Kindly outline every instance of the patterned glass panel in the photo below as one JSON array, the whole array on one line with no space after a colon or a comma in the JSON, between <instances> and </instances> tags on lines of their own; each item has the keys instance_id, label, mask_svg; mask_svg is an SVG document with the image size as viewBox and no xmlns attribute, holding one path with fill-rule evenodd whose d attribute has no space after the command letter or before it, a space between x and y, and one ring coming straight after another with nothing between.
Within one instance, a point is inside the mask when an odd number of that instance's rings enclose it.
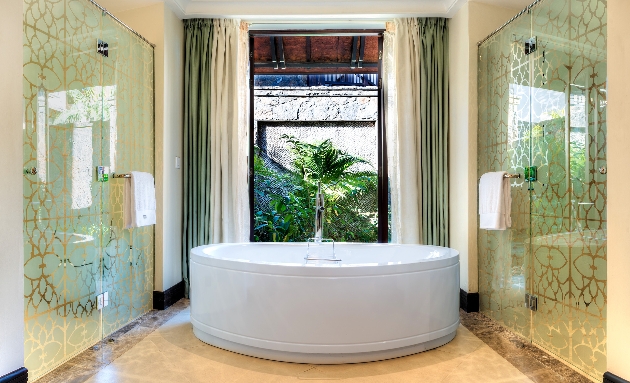
<instances>
[{"instance_id":1,"label":"patterned glass panel","mask_svg":"<svg viewBox=\"0 0 630 383\"><path fill-rule=\"evenodd\" d=\"M512 228L504 232L479 231L479 261L481 310L593 378L600 378L606 367L605 301L606 293L606 0L544 0L479 47L479 173L501 170L523 174L526 167L536 166L537 178L531 181L512 181ZM538 311L526 311L523 304L525 291L538 297ZM524 46L530 37L536 37L536 50L526 56ZM513 284L500 282L511 279Z\"/></svg>"},{"instance_id":2,"label":"patterned glass panel","mask_svg":"<svg viewBox=\"0 0 630 383\"><path fill-rule=\"evenodd\" d=\"M99 185L93 182L93 164L101 162L101 95L99 89L101 74L100 60L87 47L87 41L94 42L100 32L100 12L84 3L25 1L24 50L24 168L32 171L24 176L25 254L25 364L36 378L101 339L102 334L100 313L96 309L96 295L101 292L100 235L101 195Z\"/></svg>"},{"instance_id":3,"label":"patterned glass panel","mask_svg":"<svg viewBox=\"0 0 630 383\"><path fill-rule=\"evenodd\" d=\"M103 16L103 40L109 44L109 57L103 59L104 125L103 138L104 163L109 166L112 173L127 173L132 170L154 173L153 90L153 49L110 17ZM123 229L123 201L124 179L115 178L103 184L103 289L108 292L110 305L103 310L103 332L106 336L152 308L154 245L154 227L149 226L127 230Z\"/></svg>"},{"instance_id":4,"label":"patterned glass panel","mask_svg":"<svg viewBox=\"0 0 630 383\"><path fill-rule=\"evenodd\" d=\"M141 170L153 173L153 49L138 40L136 50L132 52L130 33L116 25L95 6L84 0L26 0L24 4L24 157L25 365L35 380L151 308L153 273L153 227L124 231L121 224L112 218L122 210L122 181L96 182L95 166L113 164L118 161L123 171ZM117 46L118 40L126 41L121 60L114 57L104 58L96 53L96 39L111 40ZM97 295L106 291L110 294L110 305L103 312L97 309ZM140 68L140 75L131 79L128 70L133 64ZM112 254L123 266L111 267ZM118 63L125 60L127 69L116 71ZM118 86L117 82L124 78L128 84Z\"/></svg>"},{"instance_id":5,"label":"patterned glass panel","mask_svg":"<svg viewBox=\"0 0 630 383\"><path fill-rule=\"evenodd\" d=\"M598 173L598 168L606 164L606 0L573 0L568 1L547 1L532 9L533 35L538 36L538 50L532 55L533 81L531 104L533 164L539 167L539 181L532 183L532 253L533 293L538 296L538 310L533 316L532 341L595 378L600 378L606 368L605 304L606 298L606 175Z\"/></svg>"},{"instance_id":6,"label":"patterned glass panel","mask_svg":"<svg viewBox=\"0 0 630 383\"><path fill-rule=\"evenodd\" d=\"M530 17L524 16L515 21L480 47L479 84L479 176L489 171L502 171L523 174L530 161L529 129L530 125L529 104L530 83L531 79L529 59L523 52L523 45L530 35ZM531 315L523 306L524 296L530 285L529 270L529 241L530 207L528 184L521 178L508 181L512 186L512 227L504 231L479 230L479 275L481 306L483 312L525 337L530 337Z\"/></svg>"}]
</instances>

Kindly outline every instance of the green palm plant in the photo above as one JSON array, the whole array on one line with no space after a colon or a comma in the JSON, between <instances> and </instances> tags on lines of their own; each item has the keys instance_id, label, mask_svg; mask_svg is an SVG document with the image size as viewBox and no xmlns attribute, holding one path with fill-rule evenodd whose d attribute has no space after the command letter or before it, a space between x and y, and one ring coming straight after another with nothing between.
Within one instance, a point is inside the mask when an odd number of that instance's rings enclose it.
<instances>
[{"instance_id":1,"label":"green palm plant","mask_svg":"<svg viewBox=\"0 0 630 383\"><path fill-rule=\"evenodd\" d=\"M312 236L313 220L315 213L314 198L319 182L325 190L326 206L326 221L330 238L341 241L375 242L377 222L373 220L376 209L376 192L377 180L376 173L370 170L358 171L353 169L353 165L370 163L362 159L335 148L329 140L313 144L302 142L292 136L282 135L293 155L293 170L285 174L267 167L260 156L260 151L255 151L255 194L260 198L267 196L271 197L269 203L257 209L255 216L254 236L256 241L270 242L287 241L304 241ZM276 194L283 188L282 195Z\"/></svg>"},{"instance_id":2,"label":"green palm plant","mask_svg":"<svg viewBox=\"0 0 630 383\"><path fill-rule=\"evenodd\" d=\"M300 141L293 136L283 135L295 157L293 165L306 183L310 186L316 188L320 183L325 188L327 193L332 195L337 199L364 189L368 181L377 174L373 171L350 171L355 164L370 164L366 160L352 155L334 147L330 139L325 140L319 143L311 144Z\"/></svg>"}]
</instances>

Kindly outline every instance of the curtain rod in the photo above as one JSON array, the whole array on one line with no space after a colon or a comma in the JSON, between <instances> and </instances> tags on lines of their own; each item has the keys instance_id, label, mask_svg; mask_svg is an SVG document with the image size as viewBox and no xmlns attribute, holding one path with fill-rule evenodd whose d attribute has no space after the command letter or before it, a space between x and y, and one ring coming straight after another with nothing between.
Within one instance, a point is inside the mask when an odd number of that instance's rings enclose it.
<instances>
[{"instance_id":1,"label":"curtain rod","mask_svg":"<svg viewBox=\"0 0 630 383\"><path fill-rule=\"evenodd\" d=\"M478 48L481 45L485 42L494 36L510 24L524 14L530 11L536 5L545 0L535 0L535 1L505 23L482 40L477 43Z\"/></svg>"},{"instance_id":2,"label":"curtain rod","mask_svg":"<svg viewBox=\"0 0 630 383\"><path fill-rule=\"evenodd\" d=\"M87 0L101 10L104 13L108 15L126 29L139 38L143 41L150 45L153 48L155 48L155 44L154 44L149 41L143 36L134 30L122 21L115 16L102 6L94 1L95 0Z\"/></svg>"}]
</instances>

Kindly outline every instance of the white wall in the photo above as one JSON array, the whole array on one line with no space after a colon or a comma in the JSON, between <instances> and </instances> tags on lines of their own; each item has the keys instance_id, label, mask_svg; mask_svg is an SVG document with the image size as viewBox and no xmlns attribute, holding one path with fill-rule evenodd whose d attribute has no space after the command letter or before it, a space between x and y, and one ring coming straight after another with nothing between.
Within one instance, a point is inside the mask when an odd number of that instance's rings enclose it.
<instances>
[{"instance_id":1,"label":"white wall","mask_svg":"<svg viewBox=\"0 0 630 383\"><path fill-rule=\"evenodd\" d=\"M164 291L182 280L181 268L183 181L182 169L175 169L175 157L182 157L183 149L183 23L163 2L151 6L122 12L115 15L155 45L155 147L157 214L157 220L155 238L155 290Z\"/></svg>"},{"instance_id":2,"label":"white wall","mask_svg":"<svg viewBox=\"0 0 630 383\"><path fill-rule=\"evenodd\" d=\"M607 335L608 343L607 355L608 371L626 380L630 380L630 354L627 349L630 344L630 220L630 204L627 199L630 188L630 179L627 174L630 161L630 152L627 147L630 142L630 78L628 74L630 67L630 25L627 18L630 14L630 0L608 0L608 138L608 252L607 267L608 283L607 288L608 298L607 302L608 324Z\"/></svg>"},{"instance_id":3,"label":"white wall","mask_svg":"<svg viewBox=\"0 0 630 383\"><path fill-rule=\"evenodd\" d=\"M450 194L449 199L450 246L460 251L460 288L468 292L478 292L477 231L477 60L477 43L518 13L520 9L505 8L473 2L469 2L462 7L451 20L449 25L450 63L450 85L449 173Z\"/></svg>"},{"instance_id":4,"label":"white wall","mask_svg":"<svg viewBox=\"0 0 630 383\"><path fill-rule=\"evenodd\" d=\"M469 211L470 201L476 194L469 184L470 159L476 157L476 146L471 148L470 143L476 142L476 129L468 125L468 120L470 96L468 76L471 70L469 63L469 49L470 42L468 37L469 17L469 5L465 4L451 20L449 26L449 140L449 230L450 246L460 252L460 288L468 292L478 292L476 272L471 275L470 269L476 269L476 246L477 241L476 232L469 228L473 219L476 224L476 216L470 216ZM469 286L472 279L474 286ZM477 163L475 158L472 167Z\"/></svg>"},{"instance_id":5,"label":"white wall","mask_svg":"<svg viewBox=\"0 0 630 383\"><path fill-rule=\"evenodd\" d=\"M175 157L183 158L183 81L184 65L183 61L184 49L184 32L183 23L167 6L164 13L164 102L163 106L164 114L163 146L164 150L163 184L164 192L163 202L165 210L163 225L164 236L163 243L163 289L169 288L182 280L181 261L183 210L183 169L175 169Z\"/></svg>"},{"instance_id":6,"label":"white wall","mask_svg":"<svg viewBox=\"0 0 630 383\"><path fill-rule=\"evenodd\" d=\"M0 121L0 186L0 260L0 377L24 366L24 306L23 235L22 231L23 223L22 202L23 198L22 151L23 102L22 75L22 23L23 2L19 0L3 0L0 15L0 45L5 53L0 55Z\"/></svg>"}]
</instances>

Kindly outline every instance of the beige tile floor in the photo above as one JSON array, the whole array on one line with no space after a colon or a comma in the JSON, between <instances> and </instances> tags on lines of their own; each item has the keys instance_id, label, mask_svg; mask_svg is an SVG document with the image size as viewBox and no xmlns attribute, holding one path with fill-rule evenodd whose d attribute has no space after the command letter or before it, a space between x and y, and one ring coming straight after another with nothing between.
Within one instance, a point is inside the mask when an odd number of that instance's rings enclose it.
<instances>
[{"instance_id":1,"label":"beige tile floor","mask_svg":"<svg viewBox=\"0 0 630 383\"><path fill-rule=\"evenodd\" d=\"M532 382L526 376L464 327L460 326L456 339L440 348L410 356L391 360L370 363L339 365L313 365L276 362L239 355L210 346L198 340L192 332L188 307L89 379L89 383L178 382L215 382L219 383L254 382L258 383L295 382L302 380L317 382L333 380L343 380L347 382L414 382L439 383L478 382L488 383L499 382Z\"/></svg>"}]
</instances>

